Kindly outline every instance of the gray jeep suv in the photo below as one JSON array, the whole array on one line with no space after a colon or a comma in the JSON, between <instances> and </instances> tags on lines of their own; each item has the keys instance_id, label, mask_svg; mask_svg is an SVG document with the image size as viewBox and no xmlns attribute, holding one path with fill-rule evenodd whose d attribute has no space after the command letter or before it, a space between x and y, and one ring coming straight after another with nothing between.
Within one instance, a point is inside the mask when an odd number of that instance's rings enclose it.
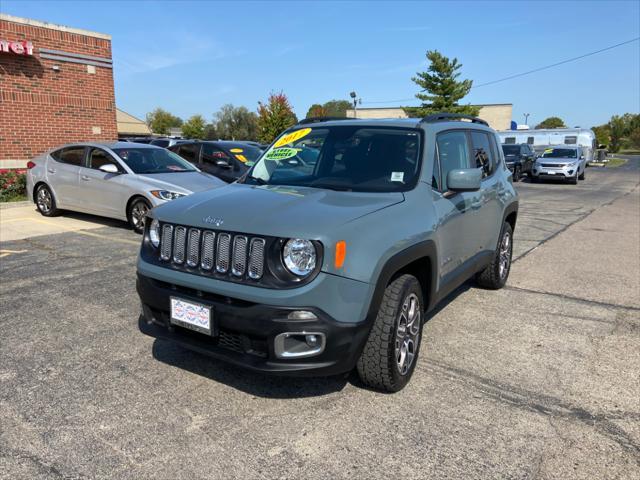
<instances>
[{"instance_id":1,"label":"gray jeep suv","mask_svg":"<svg viewBox=\"0 0 640 480\"><path fill-rule=\"evenodd\" d=\"M398 391L408 383L417 362L426 314L463 282L474 276L482 287L495 289L503 287L509 274L518 202L496 132L478 118L443 113L421 119L377 120L341 120L307 119L283 133L238 182L211 191L196 193L151 210L139 255L137 288L143 305L138 327L146 334L174 341L188 348L260 372L301 375L329 375L345 373L356 368L364 384L385 391Z\"/></svg>"}]
</instances>

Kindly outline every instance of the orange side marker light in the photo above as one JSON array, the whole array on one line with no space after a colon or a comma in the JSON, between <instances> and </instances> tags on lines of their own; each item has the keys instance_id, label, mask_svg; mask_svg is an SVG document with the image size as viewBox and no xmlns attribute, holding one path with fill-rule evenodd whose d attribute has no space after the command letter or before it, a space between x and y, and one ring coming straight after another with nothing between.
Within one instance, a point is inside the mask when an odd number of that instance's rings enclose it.
<instances>
[{"instance_id":1,"label":"orange side marker light","mask_svg":"<svg viewBox=\"0 0 640 480\"><path fill-rule=\"evenodd\" d=\"M336 243L335 260L335 269L339 269L343 267L346 256L346 242L343 240Z\"/></svg>"}]
</instances>

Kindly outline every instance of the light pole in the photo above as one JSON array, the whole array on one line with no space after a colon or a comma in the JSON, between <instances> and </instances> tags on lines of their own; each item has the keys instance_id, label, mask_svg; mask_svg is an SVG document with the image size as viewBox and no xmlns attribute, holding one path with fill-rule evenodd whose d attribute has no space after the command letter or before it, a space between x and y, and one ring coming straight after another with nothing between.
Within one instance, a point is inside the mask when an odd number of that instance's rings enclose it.
<instances>
[{"instance_id":1,"label":"light pole","mask_svg":"<svg viewBox=\"0 0 640 480\"><path fill-rule=\"evenodd\" d=\"M524 114L525 120L524 124L527 125L528 125L528 117L531 115L528 113L526 113Z\"/></svg>"},{"instance_id":2,"label":"light pole","mask_svg":"<svg viewBox=\"0 0 640 480\"><path fill-rule=\"evenodd\" d=\"M353 92L350 92L350 96L352 99L354 107L354 118L357 118L357 106L358 102L357 95L355 91L351 91Z\"/></svg>"}]
</instances>

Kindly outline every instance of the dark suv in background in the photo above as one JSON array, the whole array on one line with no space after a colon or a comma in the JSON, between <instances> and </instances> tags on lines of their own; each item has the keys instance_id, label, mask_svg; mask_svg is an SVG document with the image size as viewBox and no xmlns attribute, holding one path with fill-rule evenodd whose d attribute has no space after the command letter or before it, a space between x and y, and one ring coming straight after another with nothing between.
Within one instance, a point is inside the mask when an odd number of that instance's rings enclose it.
<instances>
[{"instance_id":1,"label":"dark suv in background","mask_svg":"<svg viewBox=\"0 0 640 480\"><path fill-rule=\"evenodd\" d=\"M253 145L243 142L221 141L187 141L167 148L204 171L217 177L229 183L235 181L249 169L260 157L262 150Z\"/></svg>"},{"instance_id":2,"label":"dark suv in background","mask_svg":"<svg viewBox=\"0 0 640 480\"><path fill-rule=\"evenodd\" d=\"M506 165L513 174L513 181L517 182L521 179L523 174L530 176L535 158L535 152L530 144L510 144L501 146L505 157L505 161Z\"/></svg>"}]
</instances>

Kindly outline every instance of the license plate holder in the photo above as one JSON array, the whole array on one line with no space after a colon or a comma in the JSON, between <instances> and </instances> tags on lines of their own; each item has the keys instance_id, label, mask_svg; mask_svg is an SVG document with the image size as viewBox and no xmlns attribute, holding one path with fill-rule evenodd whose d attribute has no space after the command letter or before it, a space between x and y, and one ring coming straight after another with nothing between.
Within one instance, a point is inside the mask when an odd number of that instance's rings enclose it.
<instances>
[{"instance_id":1,"label":"license plate holder","mask_svg":"<svg viewBox=\"0 0 640 480\"><path fill-rule=\"evenodd\" d=\"M213 315L213 310L211 306L176 297L170 297L170 323L188 329L211 336L214 336L216 333Z\"/></svg>"}]
</instances>

